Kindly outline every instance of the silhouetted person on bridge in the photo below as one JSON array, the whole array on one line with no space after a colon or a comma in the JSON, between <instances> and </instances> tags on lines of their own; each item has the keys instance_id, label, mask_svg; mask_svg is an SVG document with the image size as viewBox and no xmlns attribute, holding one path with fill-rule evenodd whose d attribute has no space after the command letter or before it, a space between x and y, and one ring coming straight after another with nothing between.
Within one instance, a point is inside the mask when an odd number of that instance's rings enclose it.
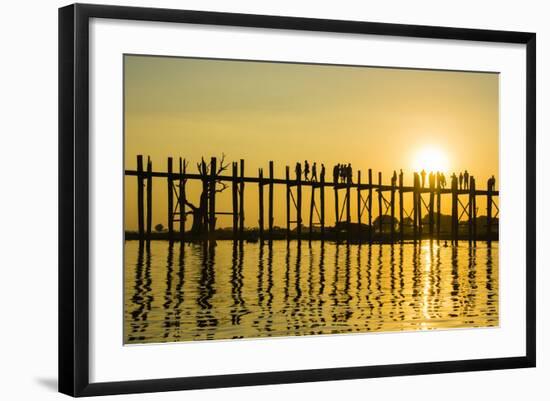
<instances>
[{"instance_id":1,"label":"silhouetted person on bridge","mask_svg":"<svg viewBox=\"0 0 550 401\"><path fill-rule=\"evenodd\" d=\"M445 174L443 173L441 173L440 176L441 180L441 184L442 188L446 188L447 183Z\"/></svg>"},{"instance_id":2,"label":"silhouetted person on bridge","mask_svg":"<svg viewBox=\"0 0 550 401\"><path fill-rule=\"evenodd\" d=\"M495 191L496 185L496 180L493 174L490 179L488 181L488 186L490 191Z\"/></svg>"},{"instance_id":3,"label":"silhouetted person on bridge","mask_svg":"<svg viewBox=\"0 0 550 401\"><path fill-rule=\"evenodd\" d=\"M391 183L392 187L395 187L396 186L397 178L397 174L395 170L394 171L391 179Z\"/></svg>"},{"instance_id":4,"label":"silhouetted person on bridge","mask_svg":"<svg viewBox=\"0 0 550 401\"><path fill-rule=\"evenodd\" d=\"M429 183L430 189L433 189L435 186L435 176L433 172L430 172L429 175Z\"/></svg>"},{"instance_id":5,"label":"silhouetted person on bridge","mask_svg":"<svg viewBox=\"0 0 550 401\"><path fill-rule=\"evenodd\" d=\"M465 170L464 173L464 189L468 189L469 187L469 174L467 170Z\"/></svg>"},{"instance_id":6,"label":"silhouetted person on bridge","mask_svg":"<svg viewBox=\"0 0 550 401\"><path fill-rule=\"evenodd\" d=\"M459 189L462 190L463 184L463 174L464 173L460 172L459 177Z\"/></svg>"},{"instance_id":7,"label":"silhouetted person on bridge","mask_svg":"<svg viewBox=\"0 0 550 401\"><path fill-rule=\"evenodd\" d=\"M457 177L455 173L453 172L451 176L451 184L452 186L454 182L457 181Z\"/></svg>"},{"instance_id":8,"label":"silhouetted person on bridge","mask_svg":"<svg viewBox=\"0 0 550 401\"><path fill-rule=\"evenodd\" d=\"M426 173L424 169L423 168L420 174L421 176L421 186L423 189L425 185L425 181Z\"/></svg>"},{"instance_id":9,"label":"silhouetted person on bridge","mask_svg":"<svg viewBox=\"0 0 550 401\"><path fill-rule=\"evenodd\" d=\"M312 166L311 177L311 181L313 182L317 182L317 166L315 161Z\"/></svg>"},{"instance_id":10,"label":"silhouetted person on bridge","mask_svg":"<svg viewBox=\"0 0 550 401\"><path fill-rule=\"evenodd\" d=\"M304 180L307 181L310 170L309 164L307 160L305 160L304 165Z\"/></svg>"},{"instance_id":11,"label":"silhouetted person on bridge","mask_svg":"<svg viewBox=\"0 0 550 401\"><path fill-rule=\"evenodd\" d=\"M347 182L346 181L347 175L347 168L345 164L341 164L339 168L340 181L343 183Z\"/></svg>"},{"instance_id":12,"label":"silhouetted person on bridge","mask_svg":"<svg viewBox=\"0 0 550 401\"><path fill-rule=\"evenodd\" d=\"M324 164L321 164L320 179L321 182L324 182L325 180L325 168Z\"/></svg>"},{"instance_id":13,"label":"silhouetted person on bridge","mask_svg":"<svg viewBox=\"0 0 550 401\"><path fill-rule=\"evenodd\" d=\"M301 175L302 171L301 164L302 163L298 162L296 164L295 170L296 176L296 180L301 180Z\"/></svg>"},{"instance_id":14,"label":"silhouetted person on bridge","mask_svg":"<svg viewBox=\"0 0 550 401\"><path fill-rule=\"evenodd\" d=\"M346 170L346 173L347 183L351 183L353 182L352 175L352 168L350 163L348 163L348 164L345 170Z\"/></svg>"},{"instance_id":15,"label":"silhouetted person on bridge","mask_svg":"<svg viewBox=\"0 0 550 401\"><path fill-rule=\"evenodd\" d=\"M340 165L338 164L333 167L333 183L336 184L338 183L340 169Z\"/></svg>"}]
</instances>

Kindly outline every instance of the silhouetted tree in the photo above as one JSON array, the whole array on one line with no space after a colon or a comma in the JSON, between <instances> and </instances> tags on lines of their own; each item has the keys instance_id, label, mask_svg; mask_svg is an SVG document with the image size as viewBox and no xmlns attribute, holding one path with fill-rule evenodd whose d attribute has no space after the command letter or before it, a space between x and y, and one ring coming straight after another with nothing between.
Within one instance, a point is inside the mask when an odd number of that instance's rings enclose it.
<instances>
[{"instance_id":1,"label":"silhouetted tree","mask_svg":"<svg viewBox=\"0 0 550 401\"><path fill-rule=\"evenodd\" d=\"M227 184L217 179L211 182L212 168L211 163L206 163L203 157L201 158L201 162L196 165L202 181L202 189L199 200L198 206L186 199L185 203L192 211L185 213L193 215L193 221L191 229L191 235L202 235L205 231L205 227L209 224L208 208L210 188L211 184L215 186L215 193L223 192L228 187ZM220 175L223 171L227 170L229 163L225 163L225 155L223 153L215 172L216 177Z\"/></svg>"},{"instance_id":2,"label":"silhouetted tree","mask_svg":"<svg viewBox=\"0 0 550 401\"><path fill-rule=\"evenodd\" d=\"M382 230L385 232L390 232L393 223L394 229L397 229L398 222L399 222L397 218L393 218L389 215L383 215L375 218L373 222L373 226L378 229L379 225L380 219L382 219Z\"/></svg>"}]
</instances>

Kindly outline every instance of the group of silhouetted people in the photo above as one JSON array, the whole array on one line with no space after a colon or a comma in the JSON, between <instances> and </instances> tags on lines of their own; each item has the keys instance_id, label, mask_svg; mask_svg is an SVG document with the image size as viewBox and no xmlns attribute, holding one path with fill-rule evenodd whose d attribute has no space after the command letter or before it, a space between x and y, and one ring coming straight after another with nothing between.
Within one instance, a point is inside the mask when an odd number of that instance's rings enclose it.
<instances>
[{"instance_id":1,"label":"group of silhouetted people","mask_svg":"<svg viewBox=\"0 0 550 401\"><path fill-rule=\"evenodd\" d=\"M352 168L350 163L347 164L347 166L344 162L343 164L338 164L333 167L333 182L336 183L352 183L352 176L353 176L352 172Z\"/></svg>"},{"instance_id":2,"label":"group of silhouetted people","mask_svg":"<svg viewBox=\"0 0 550 401\"><path fill-rule=\"evenodd\" d=\"M303 177L305 181L318 182L318 177L317 164L315 161L311 166L311 171L309 162L306 159L304 162ZM300 162L297 162L295 168L296 178L302 180L302 166ZM321 164L320 172L319 177L322 182L325 178L325 168L324 164Z\"/></svg>"},{"instance_id":3,"label":"group of silhouetted people","mask_svg":"<svg viewBox=\"0 0 550 401\"><path fill-rule=\"evenodd\" d=\"M446 178L444 174L438 171L434 173L432 172L431 171L428 175L428 182L430 187L435 188L433 187L445 188L447 184ZM425 185L426 177L427 173L423 169L420 173L421 181L421 187L423 188Z\"/></svg>"},{"instance_id":4,"label":"group of silhouetted people","mask_svg":"<svg viewBox=\"0 0 550 401\"><path fill-rule=\"evenodd\" d=\"M297 162L295 168L296 178L302 180L302 174L305 181L317 182L320 181L325 182L325 165L321 164L318 180L318 169L316 161L311 166L306 159L302 168L302 163ZM428 177L428 183L431 188L446 188L447 182L445 175L441 172L430 172L428 175L424 169L419 174L421 187L424 188L426 183L426 177ZM351 163L343 164L336 164L333 168L333 181L335 184L340 183L353 183L353 176ZM473 179L466 169L457 176L454 172L450 175L452 180L457 180L459 190L468 190L470 187L470 183ZM488 181L488 189L494 191L496 183L494 175ZM391 180L391 186L397 186L398 173L394 170ZM400 169L400 176L403 177L403 171Z\"/></svg>"}]
</instances>

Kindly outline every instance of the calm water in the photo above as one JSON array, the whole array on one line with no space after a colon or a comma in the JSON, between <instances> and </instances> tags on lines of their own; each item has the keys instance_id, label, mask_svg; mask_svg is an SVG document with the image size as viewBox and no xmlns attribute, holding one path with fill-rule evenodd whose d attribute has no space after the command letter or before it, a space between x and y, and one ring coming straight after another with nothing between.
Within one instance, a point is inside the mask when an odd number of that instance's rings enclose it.
<instances>
[{"instance_id":1,"label":"calm water","mask_svg":"<svg viewBox=\"0 0 550 401\"><path fill-rule=\"evenodd\" d=\"M489 246L482 242L471 248L466 241L455 247L444 247L425 241L420 245L337 245L333 243L298 242L275 241L272 246L247 243L234 245L232 241L219 241L213 248L199 244L171 245L164 241L153 241L149 250L140 251L138 241L126 241L125 246L125 343L135 343L347 333L356 332L414 330L498 326L498 242Z\"/></svg>"}]
</instances>

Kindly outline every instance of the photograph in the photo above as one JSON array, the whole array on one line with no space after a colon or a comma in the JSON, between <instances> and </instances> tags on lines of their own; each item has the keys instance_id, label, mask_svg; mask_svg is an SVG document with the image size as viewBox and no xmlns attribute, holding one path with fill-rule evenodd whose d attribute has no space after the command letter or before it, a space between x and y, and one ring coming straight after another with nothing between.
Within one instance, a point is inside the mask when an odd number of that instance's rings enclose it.
<instances>
[{"instance_id":1,"label":"photograph","mask_svg":"<svg viewBox=\"0 0 550 401\"><path fill-rule=\"evenodd\" d=\"M123 54L124 169L124 340L125 345L193 341L484 328L499 327L499 73L368 66Z\"/></svg>"}]
</instances>

